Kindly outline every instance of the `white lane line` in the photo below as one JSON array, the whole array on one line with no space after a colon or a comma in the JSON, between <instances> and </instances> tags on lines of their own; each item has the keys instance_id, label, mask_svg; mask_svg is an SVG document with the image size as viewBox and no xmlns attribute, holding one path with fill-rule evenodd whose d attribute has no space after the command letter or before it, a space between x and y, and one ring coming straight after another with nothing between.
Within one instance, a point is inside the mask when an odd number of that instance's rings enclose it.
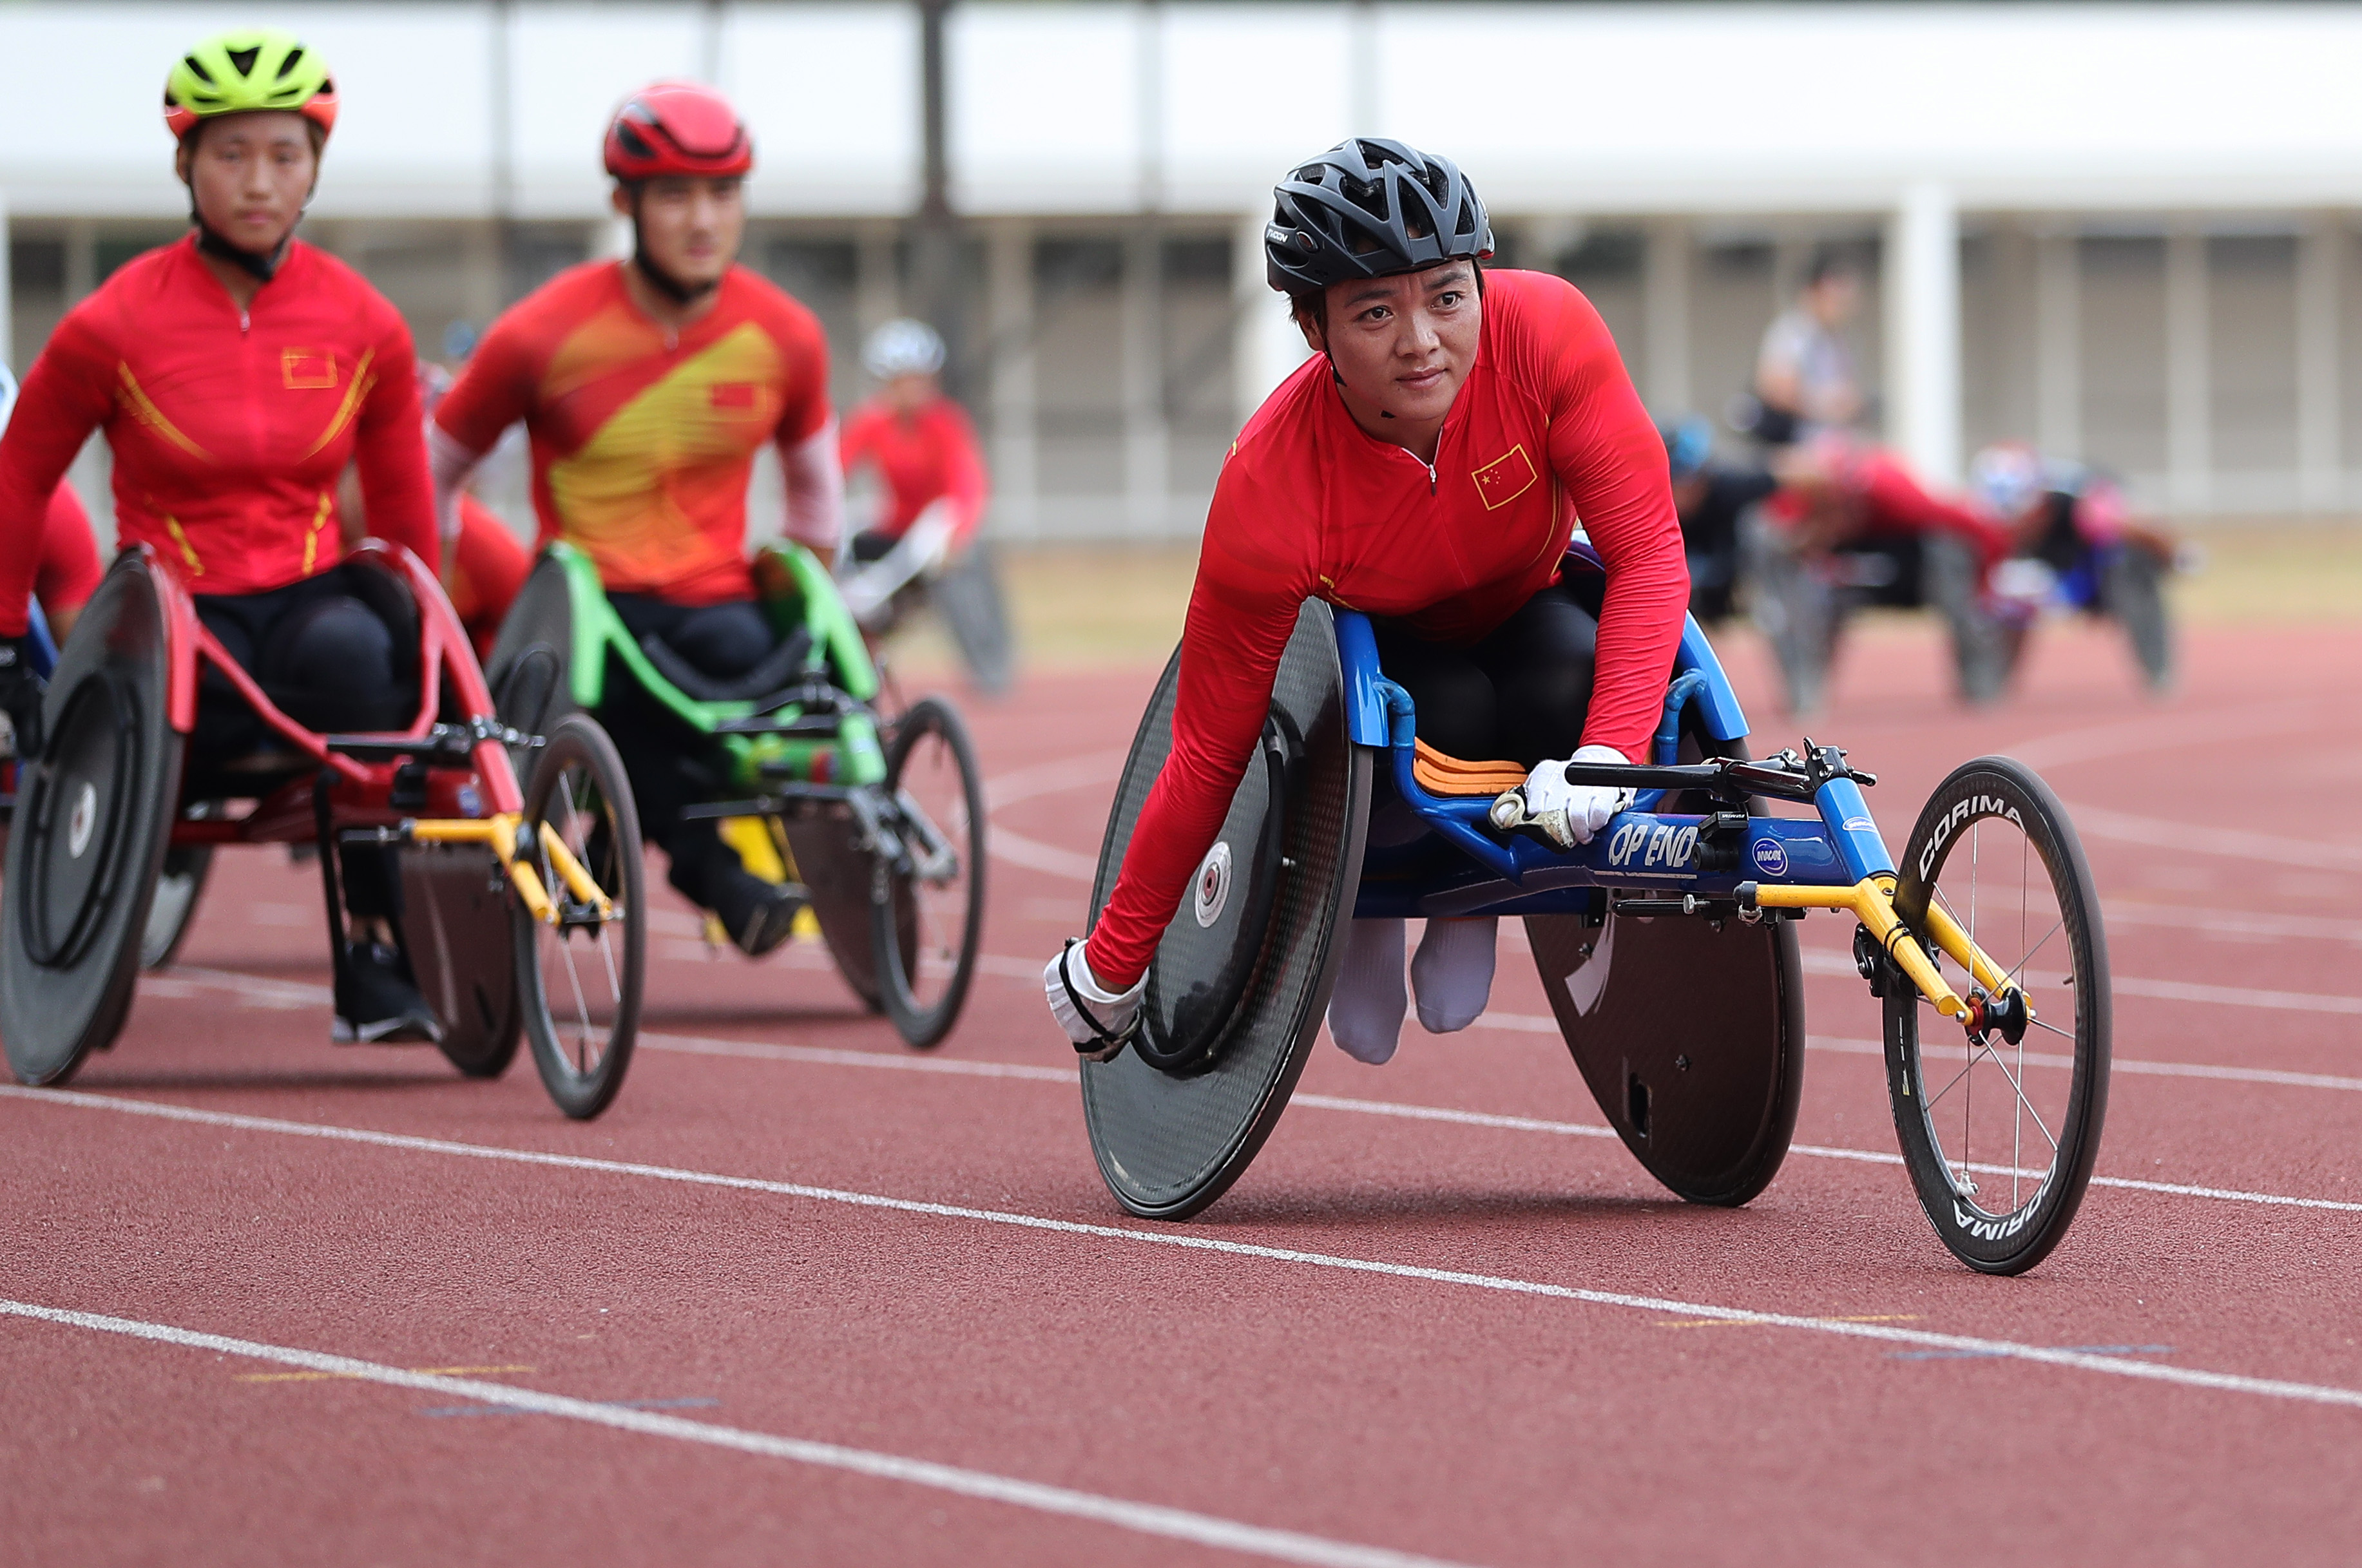
<instances>
[{"instance_id":1,"label":"white lane line","mask_svg":"<svg viewBox=\"0 0 2362 1568\"><path fill-rule=\"evenodd\" d=\"M1142 1503L946 1464L822 1441L785 1437L483 1381L423 1374L342 1355L286 1347L151 1322L0 1298L1 1315L270 1363L517 1411L556 1417L635 1434L704 1445L943 1491L990 1502L1115 1526L1132 1532L1321 1568L1451 1568L1441 1560L1247 1523L1178 1508Z\"/></svg>"},{"instance_id":2,"label":"white lane line","mask_svg":"<svg viewBox=\"0 0 2362 1568\"><path fill-rule=\"evenodd\" d=\"M2362 922L2239 911L2202 910L2182 906L2119 901L2104 906L2108 926L2138 925L2193 930L2213 934L2257 939L2312 939L2362 944Z\"/></svg>"},{"instance_id":3,"label":"white lane line","mask_svg":"<svg viewBox=\"0 0 2362 1568\"><path fill-rule=\"evenodd\" d=\"M1680 1317L1725 1319L1847 1338L1983 1355L2208 1390L2362 1409L2362 1389L2111 1359L2102 1355L2008 1341L1760 1310L1251 1243L1176 1230L1149 1231L689 1169L249 1116L93 1093L0 1085L0 1096L50 1107L103 1110L207 1126L774 1195L850 1207L1119 1242ZM517 1391L509 1386L486 1384L488 1398L511 1401Z\"/></svg>"},{"instance_id":4,"label":"white lane line","mask_svg":"<svg viewBox=\"0 0 2362 1568\"><path fill-rule=\"evenodd\" d=\"M639 1036L641 1047L664 1053L1073 1085L1076 1079L1074 1068L651 1032ZM1606 1125L1558 1121L1298 1091L1290 1102L1325 1109L1504 1130L1611 1138L1617 1135ZM2290 1087L2362 1091L2362 1078L2115 1059L2112 1072L2246 1081ZM2094 1175L2092 1184L2162 1194L2283 1207L2362 1212L2362 1203ZM1558 1036L1555 1020L1541 1016L1487 1012L1473 1026ZM1901 1165L1898 1154L1794 1143L1790 1153L1814 1157ZM1809 1036L1807 1048L1852 1055L1883 1055L1877 1042ZM234 971L185 970L215 983L206 988L192 982L185 995L239 989ZM2071 1057L2046 1053L2028 1053L2026 1063L2047 1067L2071 1067ZM327 998L325 988L311 988L317 994L292 1005L315 1006ZM1031 966L1007 959L1033 979ZM259 1005L288 1006L273 999Z\"/></svg>"},{"instance_id":5,"label":"white lane line","mask_svg":"<svg viewBox=\"0 0 2362 1568\"><path fill-rule=\"evenodd\" d=\"M2259 709L2245 705L2235 708L2191 709L2107 725L2051 734L1997 748L2031 767L2045 768L2187 746L2193 733L2232 739L2279 734L2317 724L2323 716L2321 703L2290 702Z\"/></svg>"},{"instance_id":6,"label":"white lane line","mask_svg":"<svg viewBox=\"0 0 2362 1568\"><path fill-rule=\"evenodd\" d=\"M2362 869L2362 848L2330 841L2303 839L2143 816L2087 804L2070 803L2066 809L2084 836L2246 860L2260 860L2313 870Z\"/></svg>"},{"instance_id":7,"label":"white lane line","mask_svg":"<svg viewBox=\"0 0 2362 1568\"><path fill-rule=\"evenodd\" d=\"M991 820L1001 808L1021 801L1118 780L1129 750L1094 752L1032 766L985 781L988 822L988 852L991 856L1070 880L1093 881L1098 858L1015 833Z\"/></svg>"}]
</instances>

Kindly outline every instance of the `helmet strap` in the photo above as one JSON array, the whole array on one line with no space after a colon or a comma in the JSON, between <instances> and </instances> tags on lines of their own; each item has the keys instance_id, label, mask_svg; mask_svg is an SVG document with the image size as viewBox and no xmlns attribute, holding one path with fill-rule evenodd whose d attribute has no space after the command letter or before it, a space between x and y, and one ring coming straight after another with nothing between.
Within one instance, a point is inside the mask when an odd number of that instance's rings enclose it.
<instances>
[{"instance_id":1,"label":"helmet strap","mask_svg":"<svg viewBox=\"0 0 2362 1568\"><path fill-rule=\"evenodd\" d=\"M201 251L236 265L264 284L271 282L288 254L292 237L292 229L268 255L259 255L234 245L210 227L194 210L193 205L192 217L197 230L197 247Z\"/></svg>"},{"instance_id":2,"label":"helmet strap","mask_svg":"<svg viewBox=\"0 0 2362 1568\"><path fill-rule=\"evenodd\" d=\"M630 186L634 248L632 262L648 284L678 305L688 306L716 290L720 280L696 284L686 283L671 275L654 260L646 248L640 215L640 189L635 182Z\"/></svg>"}]
</instances>

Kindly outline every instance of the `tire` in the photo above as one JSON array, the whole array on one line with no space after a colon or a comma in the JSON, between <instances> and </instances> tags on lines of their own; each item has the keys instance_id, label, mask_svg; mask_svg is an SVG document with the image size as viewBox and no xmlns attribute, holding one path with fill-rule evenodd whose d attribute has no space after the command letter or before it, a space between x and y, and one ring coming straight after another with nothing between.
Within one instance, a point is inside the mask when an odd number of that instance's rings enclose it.
<instances>
[{"instance_id":1,"label":"tire","mask_svg":"<svg viewBox=\"0 0 2362 1568\"><path fill-rule=\"evenodd\" d=\"M978 954L986 896L986 808L980 767L957 712L939 699L926 698L914 704L898 722L887 750L886 790L895 801L900 819L948 859L937 876L897 876L880 856L873 870L870 932L884 1010L908 1045L926 1049L940 1043L957 1021L968 992Z\"/></svg>"},{"instance_id":2,"label":"tire","mask_svg":"<svg viewBox=\"0 0 2362 1568\"><path fill-rule=\"evenodd\" d=\"M2167 569L2149 549L2136 544L2121 547L2107 563L2103 588L2105 610L2122 625L2148 689L2155 693L2168 690L2173 679L2173 642L2170 620L2161 586Z\"/></svg>"},{"instance_id":3,"label":"tire","mask_svg":"<svg viewBox=\"0 0 2362 1568\"><path fill-rule=\"evenodd\" d=\"M1789 713L1802 717L1817 712L1825 700L1840 609L1836 590L1810 562L1799 557L1783 539L1767 537L1761 541L1751 602L1755 624L1772 644L1782 675Z\"/></svg>"},{"instance_id":4,"label":"tire","mask_svg":"<svg viewBox=\"0 0 2362 1568\"><path fill-rule=\"evenodd\" d=\"M536 763L519 834L519 858L532 866L546 889L564 889L539 834L545 823L557 834L613 903L613 913L602 922L578 900L562 898L568 919L557 928L536 920L518 898L513 900L513 955L525 1032L546 1088L567 1116L584 1121L601 1114L620 1090L635 1043L643 991L646 940L645 870L636 812L620 757L603 730L587 716L577 712L553 725Z\"/></svg>"},{"instance_id":5,"label":"tire","mask_svg":"<svg viewBox=\"0 0 2362 1568\"><path fill-rule=\"evenodd\" d=\"M2030 1269L2055 1248L2070 1225L2089 1182L2104 1121L2111 1051L2112 1007L2107 951L2092 876L2073 824L2043 780L2014 759L1988 756L1958 767L1930 797L1905 845L1895 909L1909 931L1924 933L1930 903L1937 898L2000 966L2018 977L2034 1015L2015 1043L1995 1031L1978 1045L1955 1021L1942 1018L1891 965L1882 965L1890 1098L1903 1153L1922 1204L1948 1248L1973 1270L2008 1275ZM1966 999L1973 982L1949 957L1936 952L1938 969Z\"/></svg>"},{"instance_id":6,"label":"tire","mask_svg":"<svg viewBox=\"0 0 2362 1568\"><path fill-rule=\"evenodd\" d=\"M143 934L140 957L141 968L153 971L171 966L191 925L209 873L213 854L211 845L193 845L168 848L158 878Z\"/></svg>"},{"instance_id":7,"label":"tire","mask_svg":"<svg viewBox=\"0 0 2362 1568\"><path fill-rule=\"evenodd\" d=\"M978 690L987 696L1005 695L1014 677L1015 654L997 560L989 546L978 541L971 546L929 585L933 607L949 630Z\"/></svg>"}]
</instances>

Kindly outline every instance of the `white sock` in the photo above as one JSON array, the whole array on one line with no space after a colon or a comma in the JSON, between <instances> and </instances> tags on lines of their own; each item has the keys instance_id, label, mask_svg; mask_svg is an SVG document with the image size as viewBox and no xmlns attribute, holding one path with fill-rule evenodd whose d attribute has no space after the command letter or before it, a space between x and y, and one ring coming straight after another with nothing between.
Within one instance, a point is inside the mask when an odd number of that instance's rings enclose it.
<instances>
[{"instance_id":1,"label":"white sock","mask_svg":"<svg viewBox=\"0 0 2362 1568\"><path fill-rule=\"evenodd\" d=\"M1409 968L1420 1021L1429 1032L1448 1033L1465 1029L1485 1011L1495 970L1497 918L1430 919Z\"/></svg>"},{"instance_id":2,"label":"white sock","mask_svg":"<svg viewBox=\"0 0 2362 1568\"><path fill-rule=\"evenodd\" d=\"M1363 1064L1383 1065L1396 1050L1407 1006L1404 976L1405 922L1398 919L1357 919L1348 922L1339 975L1327 1014L1330 1032L1339 1047Z\"/></svg>"}]
</instances>

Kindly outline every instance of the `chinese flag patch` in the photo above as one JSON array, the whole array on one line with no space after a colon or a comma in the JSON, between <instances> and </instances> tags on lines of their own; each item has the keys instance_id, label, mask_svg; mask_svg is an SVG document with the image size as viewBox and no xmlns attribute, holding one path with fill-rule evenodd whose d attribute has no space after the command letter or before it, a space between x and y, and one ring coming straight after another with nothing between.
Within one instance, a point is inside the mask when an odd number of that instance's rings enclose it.
<instances>
[{"instance_id":1,"label":"chinese flag patch","mask_svg":"<svg viewBox=\"0 0 2362 1568\"><path fill-rule=\"evenodd\" d=\"M1539 475L1523 445L1519 444L1505 455L1474 469L1472 476L1487 510L1496 509L1517 499L1536 483Z\"/></svg>"},{"instance_id":2,"label":"chinese flag patch","mask_svg":"<svg viewBox=\"0 0 2362 1568\"><path fill-rule=\"evenodd\" d=\"M331 390L338 384L335 353L326 350L290 348L282 350L282 384L286 390Z\"/></svg>"},{"instance_id":3,"label":"chinese flag patch","mask_svg":"<svg viewBox=\"0 0 2362 1568\"><path fill-rule=\"evenodd\" d=\"M710 387L710 406L715 409L751 411L756 406L756 385L752 382L717 382Z\"/></svg>"}]
</instances>

